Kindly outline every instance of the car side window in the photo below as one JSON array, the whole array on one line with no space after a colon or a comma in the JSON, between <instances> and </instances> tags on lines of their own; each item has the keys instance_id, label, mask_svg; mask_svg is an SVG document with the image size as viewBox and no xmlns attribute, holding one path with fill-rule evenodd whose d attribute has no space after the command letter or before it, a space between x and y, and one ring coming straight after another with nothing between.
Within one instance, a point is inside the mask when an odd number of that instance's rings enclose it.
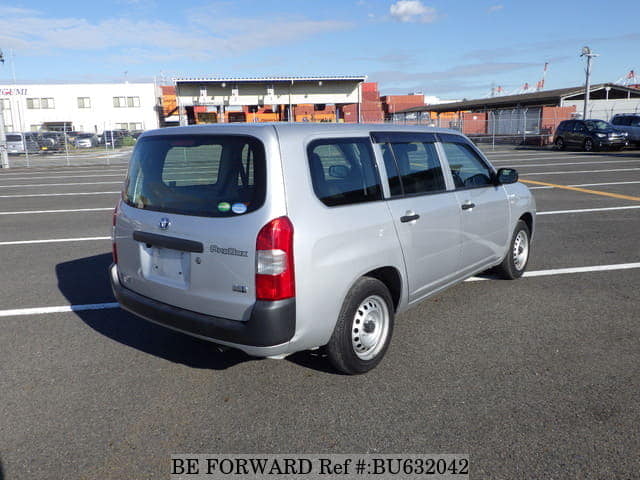
<instances>
[{"instance_id":1,"label":"car side window","mask_svg":"<svg viewBox=\"0 0 640 480\"><path fill-rule=\"evenodd\" d=\"M582 133L587 132L587 127L581 122L575 122L573 131L577 133Z\"/></svg>"},{"instance_id":2,"label":"car side window","mask_svg":"<svg viewBox=\"0 0 640 480\"><path fill-rule=\"evenodd\" d=\"M387 170L392 196L403 194L407 195L440 192L446 189L444 177L439 159L433 142L415 141L393 142L382 144L383 156Z\"/></svg>"},{"instance_id":3,"label":"car side window","mask_svg":"<svg viewBox=\"0 0 640 480\"><path fill-rule=\"evenodd\" d=\"M447 157L456 189L480 187L493 185L491 170L480 157L469 145L462 143L452 143L444 142L442 145Z\"/></svg>"},{"instance_id":4,"label":"car side window","mask_svg":"<svg viewBox=\"0 0 640 480\"><path fill-rule=\"evenodd\" d=\"M311 142L307 149L308 159L312 182L315 194L324 204L331 207L380 200L382 199L382 190L379 176L375 164L370 138L351 138L318 140Z\"/></svg>"}]
</instances>

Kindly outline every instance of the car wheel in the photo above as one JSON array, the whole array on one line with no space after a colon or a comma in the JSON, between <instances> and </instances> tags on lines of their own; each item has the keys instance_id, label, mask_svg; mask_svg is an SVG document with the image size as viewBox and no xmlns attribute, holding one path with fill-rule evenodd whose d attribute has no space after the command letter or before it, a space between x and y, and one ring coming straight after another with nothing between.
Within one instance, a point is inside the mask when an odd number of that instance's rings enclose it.
<instances>
[{"instance_id":1,"label":"car wheel","mask_svg":"<svg viewBox=\"0 0 640 480\"><path fill-rule=\"evenodd\" d=\"M590 152L595 150L595 146L593 140L589 138L587 138L584 142L583 148L585 152Z\"/></svg>"},{"instance_id":2,"label":"car wheel","mask_svg":"<svg viewBox=\"0 0 640 480\"><path fill-rule=\"evenodd\" d=\"M387 350L392 335L394 320L394 308L392 299L388 289L381 281L370 277L363 277L357 281L348 293L345 299L332 336L327 346L328 357L334 367L341 372L352 375L365 373L379 364Z\"/></svg>"},{"instance_id":3,"label":"car wheel","mask_svg":"<svg viewBox=\"0 0 640 480\"><path fill-rule=\"evenodd\" d=\"M558 137L555 142L555 145L558 150L562 150L565 148L565 144L564 140L560 137Z\"/></svg>"},{"instance_id":4,"label":"car wheel","mask_svg":"<svg viewBox=\"0 0 640 480\"><path fill-rule=\"evenodd\" d=\"M530 240L531 236L529 228L524 221L519 220L514 231L507 254L500 265L495 269L496 273L502 278L510 280L520 278L524 272L528 263L530 251Z\"/></svg>"}]
</instances>

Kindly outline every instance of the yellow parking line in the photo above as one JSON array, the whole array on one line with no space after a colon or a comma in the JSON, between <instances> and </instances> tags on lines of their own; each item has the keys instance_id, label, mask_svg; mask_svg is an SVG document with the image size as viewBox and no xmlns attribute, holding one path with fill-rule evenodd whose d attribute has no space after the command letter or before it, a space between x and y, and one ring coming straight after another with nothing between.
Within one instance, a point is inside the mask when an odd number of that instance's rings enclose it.
<instances>
[{"instance_id":1,"label":"yellow parking line","mask_svg":"<svg viewBox=\"0 0 640 480\"><path fill-rule=\"evenodd\" d=\"M563 189L604 196L621 199L636 201L640 201L640 197L637 197L613 193L581 188L544 182L529 180L524 180L520 179L521 182L531 184L554 187L555 188Z\"/></svg>"}]
</instances>

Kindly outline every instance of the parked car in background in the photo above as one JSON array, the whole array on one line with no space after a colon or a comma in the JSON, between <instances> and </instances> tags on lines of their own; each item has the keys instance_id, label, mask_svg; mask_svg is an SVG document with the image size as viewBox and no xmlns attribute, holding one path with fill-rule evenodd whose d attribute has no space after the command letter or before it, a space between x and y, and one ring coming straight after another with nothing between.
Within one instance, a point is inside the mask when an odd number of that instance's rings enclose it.
<instances>
[{"instance_id":1,"label":"parked car in background","mask_svg":"<svg viewBox=\"0 0 640 480\"><path fill-rule=\"evenodd\" d=\"M560 123L557 128L554 138L554 144L559 149L563 149L566 147L577 147L587 151L592 151L604 148L621 149L628 145L628 134L616 128L608 122L602 120L592 119L586 120L567 120Z\"/></svg>"},{"instance_id":2,"label":"parked car in background","mask_svg":"<svg viewBox=\"0 0 640 480\"><path fill-rule=\"evenodd\" d=\"M36 132L27 132L23 133L17 132L6 133L7 149L8 154L22 154L27 153L31 154L40 153L44 142Z\"/></svg>"},{"instance_id":3,"label":"parked car in background","mask_svg":"<svg viewBox=\"0 0 640 480\"><path fill-rule=\"evenodd\" d=\"M129 130L120 129L118 130L105 130L100 138L100 142L102 145L106 145L110 147L116 147L122 145L122 138L129 136Z\"/></svg>"},{"instance_id":4,"label":"parked car in background","mask_svg":"<svg viewBox=\"0 0 640 480\"><path fill-rule=\"evenodd\" d=\"M40 134L41 142L41 150L45 152L52 151L50 152L63 151L66 144L68 147L69 140L67 136L64 132L43 132Z\"/></svg>"},{"instance_id":5,"label":"parked car in background","mask_svg":"<svg viewBox=\"0 0 640 480\"><path fill-rule=\"evenodd\" d=\"M99 140L97 134L87 133L80 133L76 135L74 142L73 140L73 145L77 148L90 148L95 147L99 145Z\"/></svg>"},{"instance_id":6,"label":"parked car in background","mask_svg":"<svg viewBox=\"0 0 640 480\"><path fill-rule=\"evenodd\" d=\"M124 191L113 215L113 260L109 273L115 296L123 308L149 321L257 356L281 358L297 351L326 346L328 358L337 369L349 374L363 373L375 367L384 356L392 335L395 315L450 286L493 267L496 275L513 280L526 270L535 223L535 201L529 189L518 181L517 171L507 168L495 169L467 137L451 130L395 125L283 124L204 125L147 131L139 139L132 154Z\"/></svg>"},{"instance_id":7,"label":"parked car in background","mask_svg":"<svg viewBox=\"0 0 640 480\"><path fill-rule=\"evenodd\" d=\"M629 113L627 114L615 114L610 122L618 129L628 133L629 137L628 139L630 143L633 143L640 148L640 113Z\"/></svg>"},{"instance_id":8,"label":"parked car in background","mask_svg":"<svg viewBox=\"0 0 640 480\"><path fill-rule=\"evenodd\" d=\"M139 136L143 133L144 133L144 130L134 130L130 132L130 136L137 140Z\"/></svg>"}]
</instances>

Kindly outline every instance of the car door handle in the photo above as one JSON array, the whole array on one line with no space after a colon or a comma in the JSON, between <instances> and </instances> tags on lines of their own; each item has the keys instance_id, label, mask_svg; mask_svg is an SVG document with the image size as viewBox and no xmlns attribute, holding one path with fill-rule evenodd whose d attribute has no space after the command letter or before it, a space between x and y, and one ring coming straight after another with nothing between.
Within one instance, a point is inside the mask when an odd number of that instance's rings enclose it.
<instances>
[{"instance_id":1,"label":"car door handle","mask_svg":"<svg viewBox=\"0 0 640 480\"><path fill-rule=\"evenodd\" d=\"M401 217L400 216L400 221L403 223L414 221L420 218L420 215L418 214L408 212L406 213L410 213L409 215L405 215Z\"/></svg>"},{"instance_id":2,"label":"car door handle","mask_svg":"<svg viewBox=\"0 0 640 480\"><path fill-rule=\"evenodd\" d=\"M476 206L475 203L467 202L463 204L462 203L461 208L464 210L468 210L473 208Z\"/></svg>"}]
</instances>

